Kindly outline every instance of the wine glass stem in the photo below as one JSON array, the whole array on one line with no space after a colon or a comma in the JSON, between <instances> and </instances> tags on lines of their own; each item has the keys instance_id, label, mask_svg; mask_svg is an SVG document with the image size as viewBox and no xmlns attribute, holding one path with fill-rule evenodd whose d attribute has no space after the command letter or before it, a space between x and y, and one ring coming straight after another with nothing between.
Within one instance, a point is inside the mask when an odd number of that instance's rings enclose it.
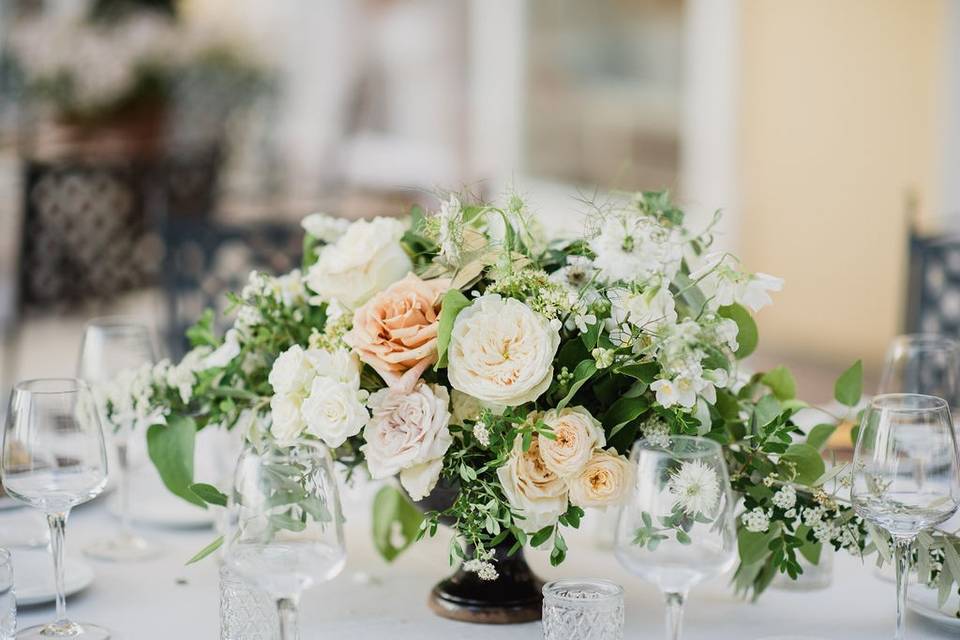
<instances>
[{"instance_id":1,"label":"wine glass stem","mask_svg":"<svg viewBox=\"0 0 960 640\"><path fill-rule=\"evenodd\" d=\"M896 572L897 596L896 629L895 640L903 640L905 636L905 619L907 595L910 571L911 559L912 536L895 536L894 541Z\"/></svg>"},{"instance_id":2,"label":"wine glass stem","mask_svg":"<svg viewBox=\"0 0 960 640\"><path fill-rule=\"evenodd\" d=\"M50 539L51 551L53 559L56 600L56 623L63 623L67 621L66 612L64 577L64 567L63 563L65 530L68 512L48 513L47 518L50 531Z\"/></svg>"},{"instance_id":3,"label":"wine glass stem","mask_svg":"<svg viewBox=\"0 0 960 640\"><path fill-rule=\"evenodd\" d=\"M277 601L278 612L280 627L280 636L281 640L299 640L298 607L296 601L290 598L282 598Z\"/></svg>"},{"instance_id":4,"label":"wine glass stem","mask_svg":"<svg viewBox=\"0 0 960 640\"><path fill-rule=\"evenodd\" d=\"M120 505L121 537L126 538L132 537L132 530L130 514L130 494L129 485L130 481L127 436L125 436L116 444L117 457L119 472L119 478L118 489Z\"/></svg>"},{"instance_id":5,"label":"wine glass stem","mask_svg":"<svg viewBox=\"0 0 960 640\"><path fill-rule=\"evenodd\" d=\"M679 640L681 636L683 609L686 597L686 592L665 592L666 608L666 618L667 636L668 640Z\"/></svg>"}]
</instances>

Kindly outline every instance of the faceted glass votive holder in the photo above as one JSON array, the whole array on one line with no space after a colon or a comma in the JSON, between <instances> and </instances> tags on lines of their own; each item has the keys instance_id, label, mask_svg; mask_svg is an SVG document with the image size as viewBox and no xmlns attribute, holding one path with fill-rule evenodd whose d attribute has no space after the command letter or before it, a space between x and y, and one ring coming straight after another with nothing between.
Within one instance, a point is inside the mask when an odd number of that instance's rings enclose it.
<instances>
[{"instance_id":1,"label":"faceted glass votive holder","mask_svg":"<svg viewBox=\"0 0 960 640\"><path fill-rule=\"evenodd\" d=\"M567 640L574 637L580 640L622 640L624 625L624 606L623 589L611 581L600 579L566 579L549 582L543 588L543 616L542 620L544 640Z\"/></svg>"}]
</instances>

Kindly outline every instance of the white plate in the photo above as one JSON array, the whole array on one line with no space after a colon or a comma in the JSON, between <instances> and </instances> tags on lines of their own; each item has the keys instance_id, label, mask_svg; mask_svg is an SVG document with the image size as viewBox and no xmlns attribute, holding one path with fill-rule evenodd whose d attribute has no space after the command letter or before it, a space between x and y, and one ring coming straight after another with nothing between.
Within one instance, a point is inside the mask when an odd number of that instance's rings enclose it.
<instances>
[{"instance_id":1,"label":"white plate","mask_svg":"<svg viewBox=\"0 0 960 640\"><path fill-rule=\"evenodd\" d=\"M943 609L937 608L937 590L920 585L912 584L908 593L908 609L931 621L941 625L953 628L960 628L960 619L954 615L960 605L960 598L954 589Z\"/></svg>"},{"instance_id":2,"label":"white plate","mask_svg":"<svg viewBox=\"0 0 960 640\"><path fill-rule=\"evenodd\" d=\"M13 556L15 589L18 606L30 606L54 601L56 597L51 556L48 550L13 550ZM90 585L96 576L91 566L79 558L66 557L64 565L65 573L65 592L67 596L73 595Z\"/></svg>"}]
</instances>

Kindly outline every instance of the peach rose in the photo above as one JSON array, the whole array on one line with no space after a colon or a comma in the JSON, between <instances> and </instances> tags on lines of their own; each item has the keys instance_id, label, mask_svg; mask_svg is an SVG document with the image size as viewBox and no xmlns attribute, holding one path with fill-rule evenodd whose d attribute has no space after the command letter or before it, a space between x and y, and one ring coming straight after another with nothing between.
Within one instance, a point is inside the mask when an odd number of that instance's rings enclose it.
<instances>
[{"instance_id":1,"label":"peach rose","mask_svg":"<svg viewBox=\"0 0 960 640\"><path fill-rule=\"evenodd\" d=\"M441 297L451 284L449 279L422 280L412 273L379 293L354 312L353 329L343 337L364 363L371 365L392 389L405 393L410 392L426 368L436 361L437 351L438 319Z\"/></svg>"}]
</instances>

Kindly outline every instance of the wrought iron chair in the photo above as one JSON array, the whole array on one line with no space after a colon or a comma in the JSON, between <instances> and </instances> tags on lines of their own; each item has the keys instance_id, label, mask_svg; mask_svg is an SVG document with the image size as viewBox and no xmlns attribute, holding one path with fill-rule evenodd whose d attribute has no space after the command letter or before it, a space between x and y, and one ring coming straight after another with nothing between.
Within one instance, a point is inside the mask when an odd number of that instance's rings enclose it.
<instances>
[{"instance_id":1,"label":"wrought iron chair","mask_svg":"<svg viewBox=\"0 0 960 640\"><path fill-rule=\"evenodd\" d=\"M232 322L224 313L228 305L226 293L242 288L251 270L257 269L272 274L287 272L301 263L303 230L298 225L271 222L240 225L221 224L213 221L179 219L170 221L164 234L167 251L164 267L164 289L167 305L167 342L170 356L180 358L189 346L184 333L208 307L215 310L219 331L225 331Z\"/></svg>"},{"instance_id":2,"label":"wrought iron chair","mask_svg":"<svg viewBox=\"0 0 960 640\"><path fill-rule=\"evenodd\" d=\"M909 248L909 276L907 294L906 330L911 333L937 333L960 339L960 235L940 235L924 236L912 230Z\"/></svg>"}]
</instances>

